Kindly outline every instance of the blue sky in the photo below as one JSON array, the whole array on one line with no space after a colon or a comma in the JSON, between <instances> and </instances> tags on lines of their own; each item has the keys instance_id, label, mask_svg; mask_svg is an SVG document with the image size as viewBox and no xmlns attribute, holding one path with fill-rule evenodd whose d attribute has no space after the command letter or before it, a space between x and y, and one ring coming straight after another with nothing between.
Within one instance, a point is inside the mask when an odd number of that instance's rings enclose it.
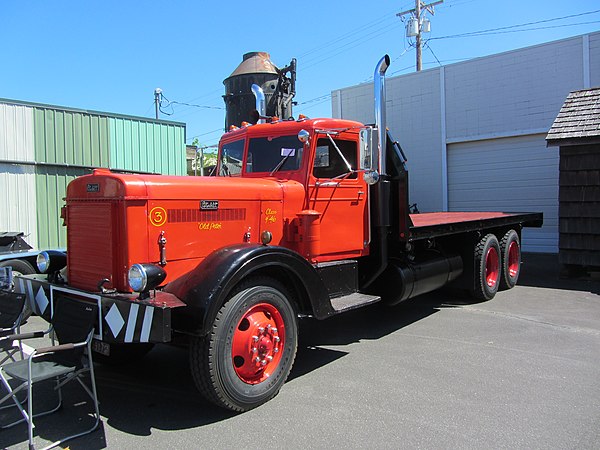
<instances>
[{"instance_id":1,"label":"blue sky","mask_svg":"<svg viewBox=\"0 0 600 450\"><path fill-rule=\"evenodd\" d=\"M0 0L0 97L139 116L154 117L153 90L159 86L168 100L200 105L196 107L173 105L162 118L186 123L188 143L197 136L203 146L217 143L224 124L223 81L237 67L246 51L267 51L276 65L283 68L294 56L299 61L295 115L303 113L312 117L326 117L331 115L330 91L370 81L376 61L387 52L393 61L387 76L394 76L415 71L415 52L405 37L404 26L395 13L414 7L414 1L398 0L347 1L247 2L232 0L225 2L179 1L18 1ZM600 1L534 0L525 2L513 0L445 0L444 4L436 6L426 47L423 52L424 69L600 30ZM494 29L489 33L459 37L452 36Z\"/></svg>"}]
</instances>

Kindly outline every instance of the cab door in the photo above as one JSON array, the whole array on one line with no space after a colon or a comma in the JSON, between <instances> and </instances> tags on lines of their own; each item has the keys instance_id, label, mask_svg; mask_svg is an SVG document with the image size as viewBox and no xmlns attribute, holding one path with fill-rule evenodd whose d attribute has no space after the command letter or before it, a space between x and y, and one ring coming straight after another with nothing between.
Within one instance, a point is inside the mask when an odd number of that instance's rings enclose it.
<instances>
[{"instance_id":1,"label":"cab door","mask_svg":"<svg viewBox=\"0 0 600 450\"><path fill-rule=\"evenodd\" d=\"M341 138L328 135L318 135L309 187L309 208L320 213L320 261L351 258L364 255L367 250L369 241L368 190L362 173L357 172L359 156L358 142L350 138Z\"/></svg>"}]
</instances>

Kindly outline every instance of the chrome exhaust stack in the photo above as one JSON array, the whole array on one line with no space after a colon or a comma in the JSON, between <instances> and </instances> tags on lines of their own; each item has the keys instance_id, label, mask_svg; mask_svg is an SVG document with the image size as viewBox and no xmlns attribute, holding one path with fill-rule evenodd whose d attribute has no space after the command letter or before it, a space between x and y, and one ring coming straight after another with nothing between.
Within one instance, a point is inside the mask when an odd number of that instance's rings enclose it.
<instances>
[{"instance_id":1,"label":"chrome exhaust stack","mask_svg":"<svg viewBox=\"0 0 600 450\"><path fill-rule=\"evenodd\" d=\"M255 97L256 101L256 110L258 113L258 118L257 123L264 123L264 119L262 118L266 116L266 104L265 95L261 87L256 84L252 84L251 89Z\"/></svg>"},{"instance_id":2,"label":"chrome exhaust stack","mask_svg":"<svg viewBox=\"0 0 600 450\"><path fill-rule=\"evenodd\" d=\"M390 64L390 57L386 54L377 64L374 74L375 122L378 132L378 157L377 169L380 175L386 175L387 173L385 152L386 148L386 114L385 81L385 73Z\"/></svg>"},{"instance_id":3,"label":"chrome exhaust stack","mask_svg":"<svg viewBox=\"0 0 600 450\"><path fill-rule=\"evenodd\" d=\"M376 169L378 173L376 182L370 186L371 200L371 211L372 239L371 252L369 257L372 261L371 272L365 279L361 288L365 289L378 279L385 271L388 265L388 236L391 232L391 183L387 175L386 160L386 139L387 133L386 129L385 92L385 73L390 64L390 57L386 54L377 64L374 74L375 120L378 135L377 164Z\"/></svg>"}]
</instances>

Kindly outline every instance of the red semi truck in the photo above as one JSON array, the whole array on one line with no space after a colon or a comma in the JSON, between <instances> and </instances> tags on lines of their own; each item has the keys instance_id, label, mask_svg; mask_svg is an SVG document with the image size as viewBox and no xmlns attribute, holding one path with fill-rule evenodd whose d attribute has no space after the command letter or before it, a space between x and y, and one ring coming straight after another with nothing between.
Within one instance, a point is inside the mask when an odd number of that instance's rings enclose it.
<instances>
[{"instance_id":1,"label":"red semi truck","mask_svg":"<svg viewBox=\"0 0 600 450\"><path fill-rule=\"evenodd\" d=\"M217 406L245 412L276 396L292 368L298 341L297 317L306 316L322 319L380 301L391 305L447 285L469 290L476 299L491 299L500 288L513 288L520 273L520 233L524 226L541 227L541 213L455 212L409 214L407 162L399 145L391 137L385 126L384 74L390 62L386 54L375 70L376 125L371 126L348 120L326 119L270 120L230 130L221 138L216 177L199 177L117 174L102 168L69 183L63 215L67 226L67 254L43 252L37 262L44 274L16 278L14 291L26 293L39 314L49 319L53 303L58 297L99 304L94 347L105 359L132 358L149 350L154 343L188 342L190 369L200 392Z\"/></svg>"}]
</instances>

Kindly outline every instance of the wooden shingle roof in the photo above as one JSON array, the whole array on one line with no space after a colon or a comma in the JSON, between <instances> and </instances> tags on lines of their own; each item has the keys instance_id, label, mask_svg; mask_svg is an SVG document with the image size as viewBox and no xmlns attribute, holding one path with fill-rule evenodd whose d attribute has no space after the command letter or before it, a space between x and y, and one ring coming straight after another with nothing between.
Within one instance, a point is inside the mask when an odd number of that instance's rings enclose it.
<instances>
[{"instance_id":1,"label":"wooden shingle roof","mask_svg":"<svg viewBox=\"0 0 600 450\"><path fill-rule=\"evenodd\" d=\"M571 92L568 96L559 113L549 131L546 138L548 146L555 145L568 145L600 142L600 87L588 89Z\"/></svg>"}]
</instances>

